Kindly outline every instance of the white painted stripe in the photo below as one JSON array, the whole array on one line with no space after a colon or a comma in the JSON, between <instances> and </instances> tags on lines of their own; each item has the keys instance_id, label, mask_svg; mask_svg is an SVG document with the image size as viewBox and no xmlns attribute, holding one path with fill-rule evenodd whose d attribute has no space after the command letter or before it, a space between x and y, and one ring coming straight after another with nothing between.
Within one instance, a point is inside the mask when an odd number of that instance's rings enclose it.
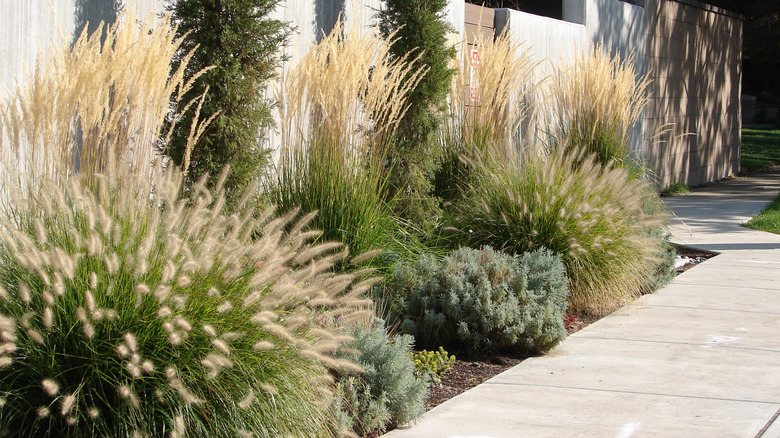
<instances>
[{"instance_id":1,"label":"white painted stripe","mask_svg":"<svg viewBox=\"0 0 780 438\"><path fill-rule=\"evenodd\" d=\"M780 262L778 261L769 261L751 260L736 260L736 262L746 263L765 264L780 264Z\"/></svg>"}]
</instances>

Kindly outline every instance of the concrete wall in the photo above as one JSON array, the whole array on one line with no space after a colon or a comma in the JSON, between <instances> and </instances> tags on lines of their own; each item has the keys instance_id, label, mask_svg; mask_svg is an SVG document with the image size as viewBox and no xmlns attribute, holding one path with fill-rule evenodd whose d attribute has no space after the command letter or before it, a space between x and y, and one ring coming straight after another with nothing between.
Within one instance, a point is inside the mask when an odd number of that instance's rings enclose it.
<instances>
[{"instance_id":1,"label":"concrete wall","mask_svg":"<svg viewBox=\"0 0 780 438\"><path fill-rule=\"evenodd\" d=\"M613 50L613 53L619 53L624 60L633 53L637 56L637 70L642 74L642 54L645 42L644 24L645 8L618 0L586 0L585 26L590 40L596 43L602 43Z\"/></svg>"},{"instance_id":2,"label":"concrete wall","mask_svg":"<svg viewBox=\"0 0 780 438\"><path fill-rule=\"evenodd\" d=\"M585 26L578 24L509 9L496 9L495 22L496 33L507 32L521 41L525 41L528 47L537 59L544 60L542 68L549 71L551 63L555 63L570 56L578 51L587 50L589 41Z\"/></svg>"},{"instance_id":3,"label":"concrete wall","mask_svg":"<svg viewBox=\"0 0 780 438\"><path fill-rule=\"evenodd\" d=\"M334 28L336 21L340 16L348 30L353 26L360 26L369 31L376 22L375 17L376 13L382 6L382 0L318 0L296 1L288 0L282 2L271 17L290 23L296 30L290 41L291 45L287 49L287 53L293 62L308 53L311 47L321 40L323 35L329 34Z\"/></svg>"},{"instance_id":4,"label":"concrete wall","mask_svg":"<svg viewBox=\"0 0 780 438\"><path fill-rule=\"evenodd\" d=\"M649 143L644 157L656 173L662 186L677 181L692 185L698 185L724 178L739 171L741 134L740 104L742 20L730 12L689 1L647 0L646 5L646 34L647 42L645 62L652 81L650 92L651 99L645 118L646 132L657 132L667 123L674 123L673 130L658 141Z\"/></svg>"},{"instance_id":5,"label":"concrete wall","mask_svg":"<svg viewBox=\"0 0 780 438\"><path fill-rule=\"evenodd\" d=\"M25 66L32 70L35 64L39 48L44 55L52 52L55 47L59 47L62 39L67 43L72 43L88 24L90 30L94 30L100 21L114 22L123 2L116 0L52 0L50 5L49 0L13 0L0 2L0 92L5 86L10 90L15 89L15 79L23 80L25 76ZM136 0L133 5L142 17L146 14L161 11L163 3L159 0Z\"/></svg>"},{"instance_id":6,"label":"concrete wall","mask_svg":"<svg viewBox=\"0 0 780 438\"><path fill-rule=\"evenodd\" d=\"M636 146L638 153L657 174L661 185L677 181L695 185L725 177L739 170L741 47L742 22L734 14L691 0L646 0L644 7L618 0L561 0L563 21L508 9L496 9L494 22L497 33L506 30L527 43L537 58L546 60L542 65L542 75L554 63L588 47L591 42L602 41L625 57L634 50L638 55L638 70L652 77L651 101L642 124L635 130L635 137L645 142ZM0 88L15 89L14 78L24 78L24 67L33 67L38 51L50 54L61 29L64 41L70 44L89 21L91 29L100 20L114 21L123 0L50 0L20 0L0 2ZM340 12L344 15L348 26L362 26L369 32L383 0L286 0L275 13L275 17L290 22L299 31L286 51L293 59L302 57L322 35L332 29ZM449 0L447 15L459 39L464 35L465 7L463 0ZM162 10L165 0L133 0L140 13ZM666 123L674 123L675 130L658 142L649 140Z\"/></svg>"},{"instance_id":7,"label":"concrete wall","mask_svg":"<svg viewBox=\"0 0 780 438\"><path fill-rule=\"evenodd\" d=\"M59 44L60 27L64 39L68 44L74 40L89 22L89 30L93 30L100 21L113 22L122 7L133 7L142 15L151 12L162 12L166 0L51 0L51 7L48 0L12 0L0 2L0 85L13 89L14 78L23 79L25 65L32 69L40 46L42 53L51 53ZM314 0L298 1L288 0L281 3L271 17L290 22L297 30L286 53L292 57L301 57L326 33L331 31L339 15L343 16L348 26L356 25L365 27L367 32L376 21L374 17L382 4L382 0ZM464 2L460 0L450 0L446 14L457 34L462 36L464 17Z\"/></svg>"}]
</instances>

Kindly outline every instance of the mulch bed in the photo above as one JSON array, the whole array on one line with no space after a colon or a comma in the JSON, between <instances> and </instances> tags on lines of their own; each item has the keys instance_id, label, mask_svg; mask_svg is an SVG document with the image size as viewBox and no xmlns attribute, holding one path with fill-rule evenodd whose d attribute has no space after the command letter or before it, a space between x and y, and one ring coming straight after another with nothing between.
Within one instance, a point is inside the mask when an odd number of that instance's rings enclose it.
<instances>
[{"instance_id":1,"label":"mulch bed","mask_svg":"<svg viewBox=\"0 0 780 438\"><path fill-rule=\"evenodd\" d=\"M426 403L426 410L429 410L447 400L454 397L523 361L528 355L494 355L490 357L471 360L456 360L452 367L442 378L441 384L437 386L431 386Z\"/></svg>"},{"instance_id":2,"label":"mulch bed","mask_svg":"<svg viewBox=\"0 0 780 438\"><path fill-rule=\"evenodd\" d=\"M429 410L447 400L454 397L504 371L518 364L530 356L523 354L494 354L487 357L458 359L441 379L441 384L437 386L431 386L426 403L426 410ZM568 315L564 318L568 335L578 331L596 321L597 317Z\"/></svg>"},{"instance_id":3,"label":"mulch bed","mask_svg":"<svg viewBox=\"0 0 780 438\"><path fill-rule=\"evenodd\" d=\"M682 257L688 259L688 263L676 269L677 274L684 272L702 262L717 255L717 253L712 252L689 247L681 245L675 245L675 247L678 257Z\"/></svg>"},{"instance_id":4,"label":"mulch bed","mask_svg":"<svg viewBox=\"0 0 780 438\"><path fill-rule=\"evenodd\" d=\"M427 411L447 400L454 397L504 371L518 364L528 357L528 355L495 354L487 357L458 359L443 377L440 386L431 386L426 404ZM675 245L678 256L689 259L689 262L675 270L679 274L716 255L717 254L684 246ZM568 334L573 334L599 319L589 316L571 315L566 314L565 323Z\"/></svg>"}]
</instances>

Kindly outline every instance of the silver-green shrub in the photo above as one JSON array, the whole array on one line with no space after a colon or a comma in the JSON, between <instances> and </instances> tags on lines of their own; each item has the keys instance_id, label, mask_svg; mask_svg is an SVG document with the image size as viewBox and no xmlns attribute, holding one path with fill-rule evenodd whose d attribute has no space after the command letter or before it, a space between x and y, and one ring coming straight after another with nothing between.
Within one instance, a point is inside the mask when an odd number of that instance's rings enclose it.
<instances>
[{"instance_id":1,"label":"silver-green shrub","mask_svg":"<svg viewBox=\"0 0 780 438\"><path fill-rule=\"evenodd\" d=\"M511 256L486 247L482 249L462 248L439 261L432 256L425 256L413 264L401 263L396 267L393 278L388 285L391 294L403 301L402 330L415 336L418 346L428 348L443 346L449 350L464 351L471 353L487 350L520 350L530 352L542 352L551 348L563 339L566 334L563 324L563 315L568 305L568 282L560 257L542 249L520 256Z\"/></svg>"},{"instance_id":2,"label":"silver-green shrub","mask_svg":"<svg viewBox=\"0 0 780 438\"><path fill-rule=\"evenodd\" d=\"M317 234L301 231L307 223L267 212L257 219L251 214L224 216L222 191L213 196L200 184L186 200L179 196L182 178L178 172L156 170L157 180L121 173L87 179L73 174L67 187L42 181L37 195L15 203L2 218L0 248L0 435L27 436L199 436L203 437L286 436L335 436L339 434L332 405L333 389L330 368L358 369L350 360L336 358L335 351L349 339L331 327L365 317L370 302L359 297L371 284L356 282L353 276L332 274L331 265L343 255L334 244L314 246L308 242Z\"/></svg>"},{"instance_id":3,"label":"silver-green shrub","mask_svg":"<svg viewBox=\"0 0 780 438\"><path fill-rule=\"evenodd\" d=\"M349 345L351 351L343 355L360 365L366 371L362 373L342 373L337 384L346 429L350 429L361 436L384 432L390 424L405 424L417 420L425 411L425 400L427 396L429 383L426 376L417 377L416 368L410 354L414 339L408 335L397 335L391 338L387 332L384 321L378 320L370 327L357 326L353 332L354 342Z\"/></svg>"}]
</instances>

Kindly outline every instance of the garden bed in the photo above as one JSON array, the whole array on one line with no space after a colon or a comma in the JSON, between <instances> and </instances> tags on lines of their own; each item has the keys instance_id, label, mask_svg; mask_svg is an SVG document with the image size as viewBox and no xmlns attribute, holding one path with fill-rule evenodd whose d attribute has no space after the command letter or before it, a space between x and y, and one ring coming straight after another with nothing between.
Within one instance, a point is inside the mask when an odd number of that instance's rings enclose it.
<instances>
[{"instance_id":1,"label":"garden bed","mask_svg":"<svg viewBox=\"0 0 780 438\"><path fill-rule=\"evenodd\" d=\"M426 403L426 411L480 384L494 376L518 364L530 356L515 354L495 354L487 357L467 358L456 360L450 369L442 378L441 384L437 386L431 386ZM716 255L716 253L675 244L678 260L676 271L679 274ZM586 327L599 319L591 316L567 315L565 321L567 332L570 335Z\"/></svg>"}]
</instances>

